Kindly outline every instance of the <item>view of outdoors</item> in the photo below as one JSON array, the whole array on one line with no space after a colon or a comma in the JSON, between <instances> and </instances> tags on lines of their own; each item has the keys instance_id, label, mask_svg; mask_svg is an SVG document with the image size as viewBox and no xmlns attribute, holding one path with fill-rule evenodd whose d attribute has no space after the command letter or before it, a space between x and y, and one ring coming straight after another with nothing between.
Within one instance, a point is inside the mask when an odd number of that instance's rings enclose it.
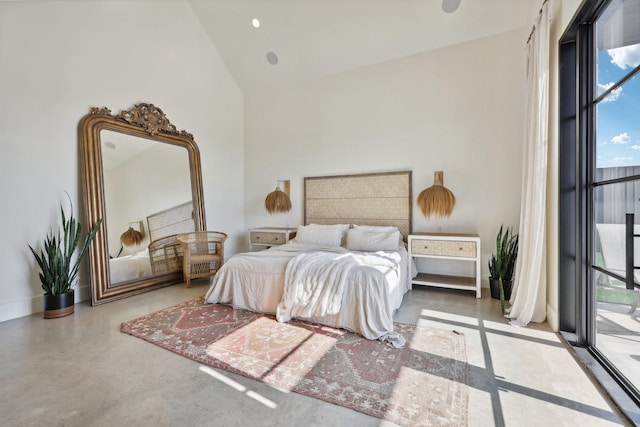
<instances>
[{"instance_id":1,"label":"view of outdoors","mask_svg":"<svg viewBox=\"0 0 640 427\"><path fill-rule=\"evenodd\" d=\"M615 88L601 100L596 100L596 129L595 152L596 168L593 179L594 247L594 259L596 265L605 269L606 273L594 271L596 307L596 347L633 386L640 388L640 322L640 295L638 286L628 290L621 278L626 278L626 240L628 233L625 224L627 214L634 214L634 224L640 224L640 75L637 68L640 63L640 22L637 18L640 11L640 0L628 0L624 2L614 0L596 24L597 56L597 97L610 89ZM640 236L634 240L634 266L640 266ZM633 275L636 283L640 282L640 268ZM632 233L640 235L640 225L634 225Z\"/></svg>"},{"instance_id":2,"label":"view of outdoors","mask_svg":"<svg viewBox=\"0 0 640 427\"><path fill-rule=\"evenodd\" d=\"M640 76L636 75L616 89L598 104L597 120L597 145L596 168L604 168L640 165ZM640 64L640 43L632 45L598 52L598 90L600 94L620 80Z\"/></svg>"}]
</instances>

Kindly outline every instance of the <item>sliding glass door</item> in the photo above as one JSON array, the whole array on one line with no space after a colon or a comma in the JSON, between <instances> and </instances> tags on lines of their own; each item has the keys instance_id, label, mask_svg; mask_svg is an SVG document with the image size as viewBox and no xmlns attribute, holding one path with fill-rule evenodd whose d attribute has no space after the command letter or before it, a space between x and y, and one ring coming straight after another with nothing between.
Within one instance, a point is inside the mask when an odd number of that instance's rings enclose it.
<instances>
[{"instance_id":1,"label":"sliding glass door","mask_svg":"<svg viewBox=\"0 0 640 427\"><path fill-rule=\"evenodd\" d=\"M595 79L594 98L589 109L593 114L590 126L593 130L591 142L590 204L591 254L591 270L587 276L592 290L587 293L590 307L587 323L594 352L618 380L633 394L639 397L640 379L640 281L640 193L640 0L612 0L595 21L593 36L593 75Z\"/></svg>"}]
</instances>

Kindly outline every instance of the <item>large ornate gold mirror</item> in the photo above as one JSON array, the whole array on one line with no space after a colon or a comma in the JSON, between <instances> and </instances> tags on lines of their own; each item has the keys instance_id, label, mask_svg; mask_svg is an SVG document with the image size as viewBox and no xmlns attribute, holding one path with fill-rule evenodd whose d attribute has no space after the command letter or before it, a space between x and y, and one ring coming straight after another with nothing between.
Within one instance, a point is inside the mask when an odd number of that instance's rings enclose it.
<instances>
[{"instance_id":1,"label":"large ornate gold mirror","mask_svg":"<svg viewBox=\"0 0 640 427\"><path fill-rule=\"evenodd\" d=\"M78 129L82 164L83 195L87 224L94 224L101 218L105 219L89 250L92 305L100 304L182 281L182 250L175 238L178 233L206 230L203 201L199 150L190 133L176 130L161 109L151 104L139 104L114 116L108 108L94 108L80 120Z\"/></svg>"}]
</instances>

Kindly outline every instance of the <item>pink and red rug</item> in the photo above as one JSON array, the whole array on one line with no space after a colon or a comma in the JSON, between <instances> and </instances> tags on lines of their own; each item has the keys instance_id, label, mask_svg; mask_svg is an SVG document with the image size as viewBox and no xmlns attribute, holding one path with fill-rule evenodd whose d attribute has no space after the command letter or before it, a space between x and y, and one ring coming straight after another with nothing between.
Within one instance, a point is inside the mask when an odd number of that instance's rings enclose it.
<instances>
[{"instance_id":1,"label":"pink and red rug","mask_svg":"<svg viewBox=\"0 0 640 427\"><path fill-rule=\"evenodd\" d=\"M465 426L467 422L467 403L468 399L466 354L464 337L456 332L399 323L395 323L395 329L407 339L406 347L397 349L378 341L372 341L350 332L296 321L281 324L272 317L219 305L205 304L202 298L197 298L122 324L122 332L138 337L203 364L245 376L278 387L323 400L406 426Z\"/></svg>"}]
</instances>

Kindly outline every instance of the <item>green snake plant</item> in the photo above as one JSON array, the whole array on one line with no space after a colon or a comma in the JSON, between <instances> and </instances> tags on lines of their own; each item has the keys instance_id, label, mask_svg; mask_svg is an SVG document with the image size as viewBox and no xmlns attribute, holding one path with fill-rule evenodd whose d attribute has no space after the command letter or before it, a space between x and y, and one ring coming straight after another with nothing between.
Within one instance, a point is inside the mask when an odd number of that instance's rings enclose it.
<instances>
[{"instance_id":1,"label":"green snake plant","mask_svg":"<svg viewBox=\"0 0 640 427\"><path fill-rule=\"evenodd\" d=\"M78 274L80 262L90 243L95 238L103 219L99 220L85 237L79 252L74 260L74 254L81 240L82 228L81 224L77 222L73 215L73 206L70 201L71 207L71 214L67 219L62 204L60 208L62 220L62 227L56 231L51 230L44 240L44 248L38 253L29 245L30 249L34 256L41 270L39 276L43 290L49 295L61 295L70 291Z\"/></svg>"},{"instance_id":2,"label":"green snake plant","mask_svg":"<svg viewBox=\"0 0 640 427\"><path fill-rule=\"evenodd\" d=\"M518 234L513 232L511 228L504 229L502 225L496 238L496 254L493 254L489 262L489 269L491 278L499 281L500 299L502 313L504 314L505 310L505 305L504 284L512 282L518 253L518 244L519 238Z\"/></svg>"}]
</instances>

